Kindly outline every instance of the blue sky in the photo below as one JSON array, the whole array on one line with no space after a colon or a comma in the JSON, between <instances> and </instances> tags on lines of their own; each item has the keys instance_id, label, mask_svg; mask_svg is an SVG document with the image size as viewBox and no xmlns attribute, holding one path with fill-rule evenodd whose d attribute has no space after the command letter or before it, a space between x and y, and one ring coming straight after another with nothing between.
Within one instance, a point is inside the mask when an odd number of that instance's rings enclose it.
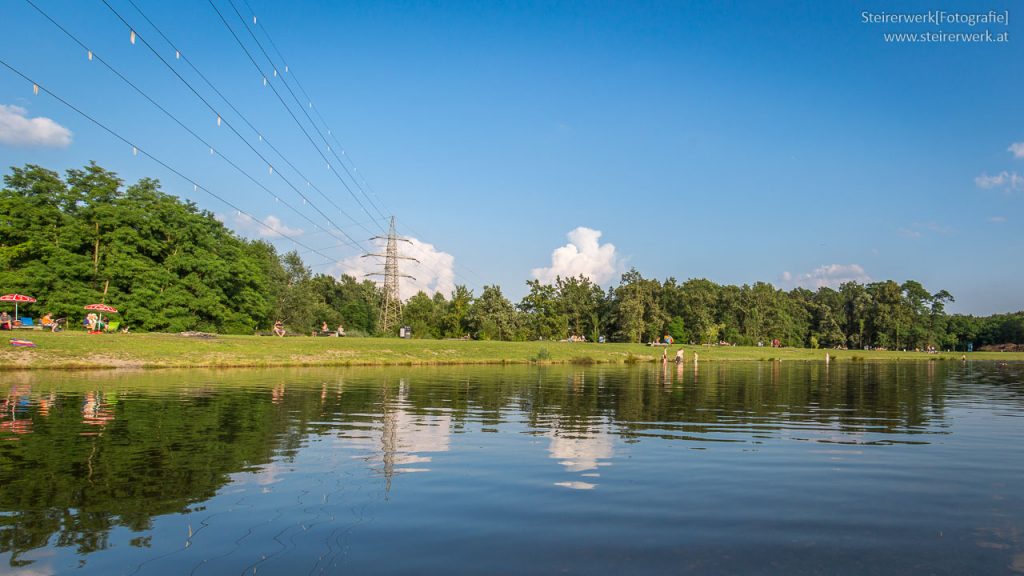
<instances>
[{"instance_id":1,"label":"blue sky","mask_svg":"<svg viewBox=\"0 0 1024 576\"><path fill-rule=\"evenodd\" d=\"M320 225L335 224L370 250L369 237L382 232L380 214L397 216L399 231L418 240L408 249L429 265L409 268L427 288L498 283L514 301L523 295L527 278L585 271L607 287L632 265L649 277L705 277L720 283L770 282L785 288L855 280L917 279L933 292L945 288L957 298L954 311L983 314L1024 309L1024 268L1017 263L1024 247L1024 143L1024 42L1024 35L1012 2L830 2L812 6L781 2L274 2L233 0L280 68L276 78L227 0L213 0L314 139L318 138L286 91L297 78L365 181L356 187L334 162L335 177L322 160L326 145L313 148L208 2L157 3L135 0L147 16L302 174L294 173L179 59L127 0L106 0L223 115L222 122L141 42L129 43L129 30L101 0L33 2L218 150L214 154L84 51L24 0L7 3L0 58L234 204L321 252L304 255L316 272L360 271L372 262L325 233ZM4 166L34 163L61 171L94 160L131 181L147 175L161 179L165 191L194 200L246 236L259 237L262 229L127 146L6 69L0 68L0 162ZM864 24L861 13L984 12L1009 10L1009 24ZM886 43L883 32L972 32L1010 33L1006 43ZM32 119L50 119L49 132L32 141ZM223 161L226 156L272 192L264 191ZM288 73L265 39L264 29L287 59ZM279 177L281 173L308 194L308 205ZM287 238L270 237L282 250L295 247ZM274 175L249 145L275 163ZM226 127L235 125L248 146ZM307 179L324 194L303 187Z\"/></svg>"}]
</instances>

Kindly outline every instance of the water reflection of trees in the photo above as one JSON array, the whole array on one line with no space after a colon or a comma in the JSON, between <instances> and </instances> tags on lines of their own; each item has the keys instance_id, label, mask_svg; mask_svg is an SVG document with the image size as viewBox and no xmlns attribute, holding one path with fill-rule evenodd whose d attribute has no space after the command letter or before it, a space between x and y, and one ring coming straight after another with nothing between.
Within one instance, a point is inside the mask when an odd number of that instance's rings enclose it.
<instances>
[{"instance_id":1,"label":"water reflection of trees","mask_svg":"<svg viewBox=\"0 0 1024 576\"><path fill-rule=\"evenodd\" d=\"M851 363L830 366L808 363L703 363L695 372L692 367L625 371L612 375L598 371L581 386L572 384L570 377L563 385L564 375L548 378L546 384L526 389L520 396L520 405L532 427L543 428L556 416L560 426L586 431L596 417L607 417L616 423L618 432L625 437L675 426L700 434L718 425L763 424L766 429L785 427L795 422L834 426L847 431L866 431L886 433L919 433L942 426L945 398L945 383L951 363L923 363L885 364ZM666 439L679 436L667 433Z\"/></svg>"},{"instance_id":2,"label":"water reflection of trees","mask_svg":"<svg viewBox=\"0 0 1024 576\"><path fill-rule=\"evenodd\" d=\"M597 461L613 458L613 438L635 443L647 436L694 441L721 439L723 431L743 440L807 425L849 433L908 434L942 431L948 395L991 386L1020 403L1020 368L978 369L947 362L891 364L702 363L698 369L669 367L506 367L343 370L206 371L75 376L17 375L4 390L0 415L0 548L16 566L25 551L50 545L75 547L82 554L109 547L108 533L120 525L138 533L150 529L154 516L187 511L191 505L211 498L236 472L254 470L277 458L296 455L312 435L333 435L346 443L350 432L370 438L385 467L425 461L419 452L448 450L451 432L501 430L504 425L549 439L547 453L569 471L593 471Z\"/></svg>"},{"instance_id":3,"label":"water reflection of trees","mask_svg":"<svg viewBox=\"0 0 1024 576\"><path fill-rule=\"evenodd\" d=\"M712 440L726 438L713 433L738 431L767 433L809 425L823 429L830 428L846 433L919 433L941 424L944 407L943 379L935 376L936 370L945 373L947 367L926 363L897 365L861 364L832 365L799 363L757 363L741 364L703 363L698 371L673 371L657 379L635 374L608 401L624 436L652 434L667 438L679 437Z\"/></svg>"}]
</instances>

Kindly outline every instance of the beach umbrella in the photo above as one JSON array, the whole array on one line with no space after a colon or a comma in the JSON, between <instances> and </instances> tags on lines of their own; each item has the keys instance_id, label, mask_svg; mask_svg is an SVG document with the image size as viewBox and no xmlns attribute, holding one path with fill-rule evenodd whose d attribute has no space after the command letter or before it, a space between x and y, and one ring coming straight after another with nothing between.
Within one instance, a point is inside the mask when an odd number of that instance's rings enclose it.
<instances>
[{"instance_id":1,"label":"beach umbrella","mask_svg":"<svg viewBox=\"0 0 1024 576\"><path fill-rule=\"evenodd\" d=\"M113 313L118 313L117 309L105 304L99 303L101 304L91 304L84 307L85 310L96 311L100 312L99 317L99 321L102 322L102 312Z\"/></svg>"},{"instance_id":2,"label":"beach umbrella","mask_svg":"<svg viewBox=\"0 0 1024 576\"><path fill-rule=\"evenodd\" d=\"M37 302L35 298L29 296L18 294L7 294L0 297L0 302L15 302L15 320L18 320L18 303L32 303Z\"/></svg>"}]
</instances>

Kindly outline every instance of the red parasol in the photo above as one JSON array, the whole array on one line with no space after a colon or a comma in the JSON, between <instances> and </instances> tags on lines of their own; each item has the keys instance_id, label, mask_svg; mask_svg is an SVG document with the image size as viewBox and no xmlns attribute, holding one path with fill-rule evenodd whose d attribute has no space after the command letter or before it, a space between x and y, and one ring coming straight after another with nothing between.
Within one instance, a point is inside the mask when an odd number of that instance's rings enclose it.
<instances>
[{"instance_id":1,"label":"red parasol","mask_svg":"<svg viewBox=\"0 0 1024 576\"><path fill-rule=\"evenodd\" d=\"M0 297L0 302L15 302L15 320L18 320L18 303L32 303L37 302L35 298L29 296L18 294L7 294Z\"/></svg>"},{"instance_id":2,"label":"red parasol","mask_svg":"<svg viewBox=\"0 0 1024 576\"><path fill-rule=\"evenodd\" d=\"M99 319L99 323L102 324L102 312L113 313L118 313L117 309L105 304L99 303L101 304L94 304L86 305L83 309L94 311L100 311Z\"/></svg>"}]
</instances>

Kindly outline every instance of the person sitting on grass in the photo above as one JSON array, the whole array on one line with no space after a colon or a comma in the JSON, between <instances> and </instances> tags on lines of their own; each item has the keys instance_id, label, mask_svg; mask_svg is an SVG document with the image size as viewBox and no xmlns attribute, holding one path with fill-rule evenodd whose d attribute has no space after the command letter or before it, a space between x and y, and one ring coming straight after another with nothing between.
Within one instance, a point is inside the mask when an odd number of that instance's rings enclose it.
<instances>
[{"instance_id":1,"label":"person sitting on grass","mask_svg":"<svg viewBox=\"0 0 1024 576\"><path fill-rule=\"evenodd\" d=\"M12 320L10 315L5 311L0 312L0 330L12 330Z\"/></svg>"},{"instance_id":2,"label":"person sitting on grass","mask_svg":"<svg viewBox=\"0 0 1024 576\"><path fill-rule=\"evenodd\" d=\"M274 324L273 329L274 334L281 337L285 336L286 332L283 326L283 322L281 320L277 320Z\"/></svg>"},{"instance_id":3,"label":"person sitting on grass","mask_svg":"<svg viewBox=\"0 0 1024 576\"><path fill-rule=\"evenodd\" d=\"M338 337L342 337L346 335L345 331L342 324L339 324L336 331L336 336Z\"/></svg>"}]
</instances>

